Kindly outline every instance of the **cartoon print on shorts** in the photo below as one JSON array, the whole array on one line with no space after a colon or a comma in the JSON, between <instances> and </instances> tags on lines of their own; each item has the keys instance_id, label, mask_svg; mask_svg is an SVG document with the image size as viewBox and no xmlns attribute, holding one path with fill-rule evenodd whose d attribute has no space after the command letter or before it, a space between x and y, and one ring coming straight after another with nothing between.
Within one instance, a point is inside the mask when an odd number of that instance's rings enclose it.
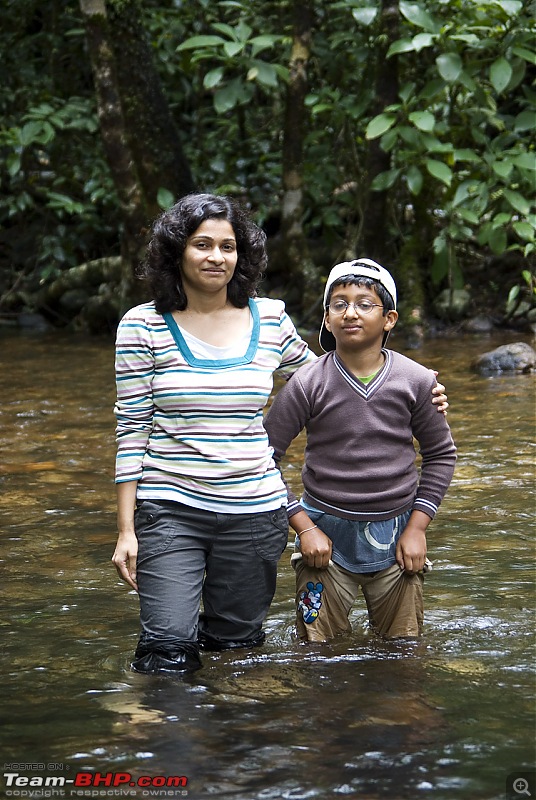
<instances>
[{"instance_id":1,"label":"cartoon print on shorts","mask_svg":"<svg viewBox=\"0 0 536 800\"><path fill-rule=\"evenodd\" d=\"M315 621L318 617L322 602L321 596L324 587L322 583L314 583L310 581L306 584L306 589L299 594L298 612L301 612L305 623L309 624Z\"/></svg>"}]
</instances>

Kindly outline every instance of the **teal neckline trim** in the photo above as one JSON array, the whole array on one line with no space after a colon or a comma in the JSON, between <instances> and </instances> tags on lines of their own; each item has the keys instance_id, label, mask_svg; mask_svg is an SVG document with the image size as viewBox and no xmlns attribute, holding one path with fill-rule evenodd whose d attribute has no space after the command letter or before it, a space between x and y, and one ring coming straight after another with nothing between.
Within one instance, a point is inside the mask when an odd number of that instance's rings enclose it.
<instances>
[{"instance_id":1,"label":"teal neckline trim","mask_svg":"<svg viewBox=\"0 0 536 800\"><path fill-rule=\"evenodd\" d=\"M250 298L248 304L253 323L251 336L249 345L244 355L236 358L216 360L208 359L200 359L195 357L190 350L171 312L164 313L163 317L172 335L175 342L186 362L190 366L217 369L222 369L230 367L244 365L252 362L258 347L260 332L260 316L256 303Z\"/></svg>"}]
</instances>

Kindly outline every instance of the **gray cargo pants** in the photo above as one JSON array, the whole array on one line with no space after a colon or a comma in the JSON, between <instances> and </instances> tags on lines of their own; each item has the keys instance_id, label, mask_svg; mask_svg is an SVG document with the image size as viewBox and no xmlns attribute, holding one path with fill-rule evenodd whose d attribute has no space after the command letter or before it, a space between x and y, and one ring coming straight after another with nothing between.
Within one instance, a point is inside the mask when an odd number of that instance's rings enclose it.
<instances>
[{"instance_id":1,"label":"gray cargo pants","mask_svg":"<svg viewBox=\"0 0 536 800\"><path fill-rule=\"evenodd\" d=\"M145 672L194 669L200 666L198 648L217 650L261 644L264 639L262 626L275 592L278 561L288 541L288 520L285 507L273 511L244 514L222 514L198 509L174 502L144 500L136 510L135 523L138 542L137 575L140 603L141 633L133 668Z\"/></svg>"}]
</instances>

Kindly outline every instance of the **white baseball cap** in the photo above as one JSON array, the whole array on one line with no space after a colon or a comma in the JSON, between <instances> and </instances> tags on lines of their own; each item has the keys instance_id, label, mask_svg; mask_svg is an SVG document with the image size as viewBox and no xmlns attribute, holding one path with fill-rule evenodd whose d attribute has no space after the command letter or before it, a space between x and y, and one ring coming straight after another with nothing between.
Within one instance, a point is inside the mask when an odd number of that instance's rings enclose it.
<instances>
[{"instance_id":1,"label":"white baseball cap","mask_svg":"<svg viewBox=\"0 0 536 800\"><path fill-rule=\"evenodd\" d=\"M390 273L378 263L368 258L362 258L352 261L339 263L332 268L329 274L324 291L323 308L325 309L332 285L341 278L348 276L369 278L378 282L384 287L391 297L396 310L397 298L396 284ZM326 328L323 320L320 330L319 339L320 345L325 352L335 351L336 343L334 337ZM384 336L384 344L388 336Z\"/></svg>"}]
</instances>

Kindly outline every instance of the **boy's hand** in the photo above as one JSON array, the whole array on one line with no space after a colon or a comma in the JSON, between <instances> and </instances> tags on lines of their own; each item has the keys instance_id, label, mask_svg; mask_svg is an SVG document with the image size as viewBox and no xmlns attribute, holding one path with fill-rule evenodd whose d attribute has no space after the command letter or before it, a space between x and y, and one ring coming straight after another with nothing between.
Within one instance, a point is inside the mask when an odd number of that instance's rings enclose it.
<instances>
[{"instance_id":1,"label":"boy's hand","mask_svg":"<svg viewBox=\"0 0 536 800\"><path fill-rule=\"evenodd\" d=\"M332 548L332 543L328 536L318 527L304 533L300 537L300 550L304 561L307 566L323 569L328 567L331 556Z\"/></svg>"},{"instance_id":2,"label":"boy's hand","mask_svg":"<svg viewBox=\"0 0 536 800\"><path fill-rule=\"evenodd\" d=\"M423 512L413 512L407 525L400 537L396 547L396 561L403 570L409 573L415 573L423 569L426 557L427 549L425 528L418 524L417 520L412 522L414 515L418 514L426 517Z\"/></svg>"}]
</instances>

